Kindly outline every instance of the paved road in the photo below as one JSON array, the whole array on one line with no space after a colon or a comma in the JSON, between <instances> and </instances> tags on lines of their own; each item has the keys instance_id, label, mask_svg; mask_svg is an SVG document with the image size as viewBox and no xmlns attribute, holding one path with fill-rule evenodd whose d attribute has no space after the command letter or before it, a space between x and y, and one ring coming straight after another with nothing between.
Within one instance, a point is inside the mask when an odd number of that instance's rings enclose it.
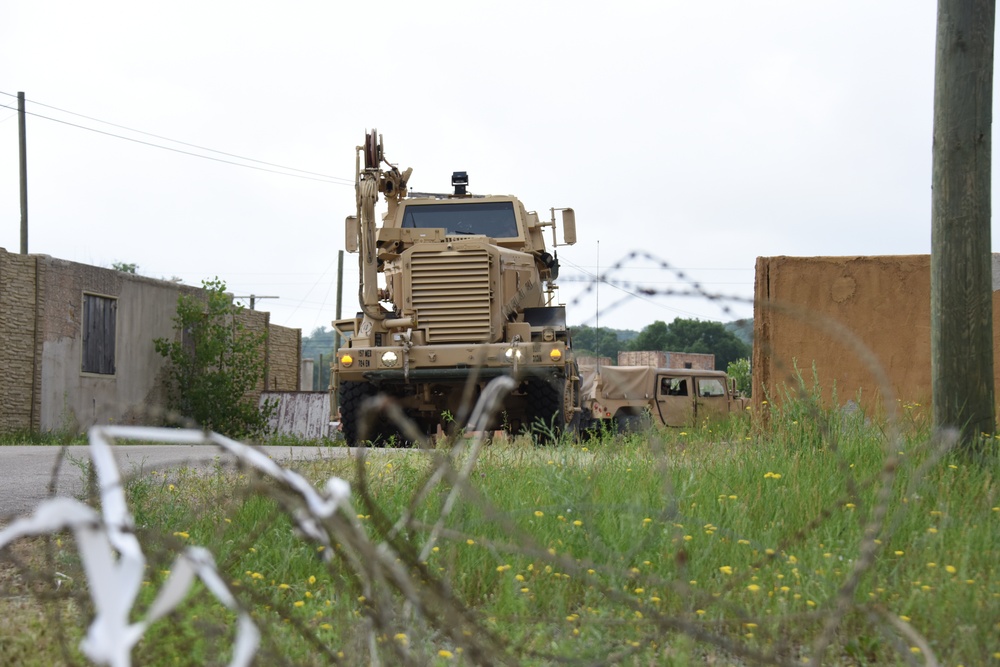
<instances>
[{"instance_id":1,"label":"paved road","mask_svg":"<svg viewBox=\"0 0 1000 667\"><path fill-rule=\"evenodd\" d=\"M61 446L0 446L0 524L12 517L30 512L40 501L50 495L49 486L54 483L54 495L77 496L83 492L85 481L83 463L89 461L89 446L72 446L65 448L65 456L60 460ZM213 465L217 456L224 461L226 456L218 447L198 445L115 445L113 449L121 471L125 475L143 470L165 470L171 467ZM302 447L263 447L264 451L277 461L287 461L345 457L352 451L346 448Z\"/></svg>"}]
</instances>

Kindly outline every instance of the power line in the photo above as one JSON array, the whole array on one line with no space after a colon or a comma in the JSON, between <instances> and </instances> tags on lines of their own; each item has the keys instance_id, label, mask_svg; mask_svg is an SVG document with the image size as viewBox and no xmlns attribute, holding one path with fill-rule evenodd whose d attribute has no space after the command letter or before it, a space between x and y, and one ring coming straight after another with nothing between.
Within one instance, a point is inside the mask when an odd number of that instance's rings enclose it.
<instances>
[{"instance_id":1,"label":"power line","mask_svg":"<svg viewBox=\"0 0 1000 667\"><path fill-rule=\"evenodd\" d=\"M117 134L40 114L35 112L24 111L28 115L77 128L155 148L231 165L282 175L339 185L354 185L354 182L344 178L321 174L317 177L304 175L317 173L243 157L174 140L149 133L123 128L127 130L181 144L245 160L278 167L283 169L302 172L302 174L290 173L286 171L280 171L200 154ZM17 111L16 107L0 103L0 107ZM100 122L106 122L76 114L72 114ZM110 123L105 123L117 127L123 127ZM5 92L0 91L4 95L11 95Z\"/></svg>"}]
</instances>

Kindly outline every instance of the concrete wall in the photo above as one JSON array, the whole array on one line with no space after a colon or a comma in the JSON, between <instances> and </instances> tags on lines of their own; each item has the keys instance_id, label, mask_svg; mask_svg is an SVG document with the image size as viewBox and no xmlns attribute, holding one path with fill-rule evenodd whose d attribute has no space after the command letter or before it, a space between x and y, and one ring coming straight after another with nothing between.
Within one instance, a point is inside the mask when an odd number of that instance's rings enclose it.
<instances>
[{"instance_id":1,"label":"concrete wall","mask_svg":"<svg viewBox=\"0 0 1000 667\"><path fill-rule=\"evenodd\" d=\"M297 391L300 387L301 367L300 363L301 353L301 330L271 325L269 331L269 357L268 390L278 392ZM308 380L311 389L312 376L311 371Z\"/></svg>"},{"instance_id":2,"label":"concrete wall","mask_svg":"<svg viewBox=\"0 0 1000 667\"><path fill-rule=\"evenodd\" d=\"M37 428L39 417L36 408L35 370L38 360L35 315L38 297L35 256L8 253L0 247L0 431L7 432Z\"/></svg>"},{"instance_id":3,"label":"concrete wall","mask_svg":"<svg viewBox=\"0 0 1000 667\"><path fill-rule=\"evenodd\" d=\"M179 293L198 294L199 289L97 267L47 258L39 258L39 264L45 266L43 287L46 297L45 307L40 310L43 343L41 377L41 430L81 430L98 423L149 423L158 421L152 414L166 403L163 391L164 359L154 350L153 341L157 337L174 338L173 320ZM83 292L117 298L116 353L115 375L101 375L82 372L82 304Z\"/></svg>"},{"instance_id":4,"label":"concrete wall","mask_svg":"<svg viewBox=\"0 0 1000 667\"><path fill-rule=\"evenodd\" d=\"M814 365L823 397L830 404L836 389L837 404L859 399L866 409L880 409L884 397L874 369L881 368L887 376L890 392L902 403L930 404L931 392L930 347L930 257L926 255L851 257L760 257L756 262L753 365L754 399L780 399L783 387L794 386L794 364L800 368L808 386L812 386ZM994 287L993 306L995 355L1000 353L998 279L998 255L994 255ZM870 351L877 363L865 358L856 343Z\"/></svg>"},{"instance_id":5,"label":"concrete wall","mask_svg":"<svg viewBox=\"0 0 1000 667\"><path fill-rule=\"evenodd\" d=\"M99 423L158 423L158 411L164 404L165 360L153 349L154 338L175 338L173 322L180 293L199 295L202 289L43 256L13 254L0 250L0 431L78 431ZM82 372L83 295L87 292L117 299L115 374L109 375ZM265 352L268 371L253 399L270 386L295 389L298 385L301 335L299 330L269 325L269 312L243 311L248 328L270 332Z\"/></svg>"}]
</instances>

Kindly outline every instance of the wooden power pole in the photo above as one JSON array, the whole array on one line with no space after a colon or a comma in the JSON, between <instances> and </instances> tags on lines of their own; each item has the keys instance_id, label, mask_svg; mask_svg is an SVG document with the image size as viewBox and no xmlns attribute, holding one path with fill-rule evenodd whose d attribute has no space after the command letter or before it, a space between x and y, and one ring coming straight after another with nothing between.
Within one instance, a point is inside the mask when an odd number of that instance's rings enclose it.
<instances>
[{"instance_id":1,"label":"wooden power pole","mask_svg":"<svg viewBox=\"0 0 1000 667\"><path fill-rule=\"evenodd\" d=\"M991 141L995 0L938 0L935 71L932 163L931 344L932 396L935 428L959 427L963 443L969 444L981 434L995 432L991 235Z\"/></svg>"},{"instance_id":2,"label":"wooden power pole","mask_svg":"<svg viewBox=\"0 0 1000 667\"><path fill-rule=\"evenodd\" d=\"M20 254L28 254L28 207L27 184L26 137L25 98L23 92L17 92L18 106L19 138L19 158L20 192L21 221L20 234Z\"/></svg>"}]
</instances>

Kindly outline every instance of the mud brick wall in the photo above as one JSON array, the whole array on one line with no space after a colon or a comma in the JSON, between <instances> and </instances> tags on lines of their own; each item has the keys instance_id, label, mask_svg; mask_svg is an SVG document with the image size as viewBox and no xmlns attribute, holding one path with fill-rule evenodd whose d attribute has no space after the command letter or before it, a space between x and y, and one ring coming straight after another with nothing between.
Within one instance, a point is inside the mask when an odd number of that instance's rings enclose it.
<instances>
[{"instance_id":1,"label":"mud brick wall","mask_svg":"<svg viewBox=\"0 0 1000 667\"><path fill-rule=\"evenodd\" d=\"M299 390L301 349L301 330L288 328L271 324L269 328L268 347L269 366L268 383L270 391L294 391Z\"/></svg>"},{"instance_id":2,"label":"mud brick wall","mask_svg":"<svg viewBox=\"0 0 1000 667\"><path fill-rule=\"evenodd\" d=\"M39 308L36 259L33 255L26 256L10 253L0 247L0 432L21 431L37 428L38 414L35 366L39 358L36 313Z\"/></svg>"},{"instance_id":3,"label":"mud brick wall","mask_svg":"<svg viewBox=\"0 0 1000 667\"><path fill-rule=\"evenodd\" d=\"M755 399L781 400L785 390L796 385L796 366L810 391L816 375L821 395L827 405L842 405L854 400L867 409L883 410L887 391L899 404L929 406L931 397L930 327L930 255L893 256L803 257L759 257L756 263L755 292L753 378ZM1000 295L997 291L1000 274L1000 256L994 255L993 307L995 359L1000 347ZM880 372L888 379L885 388L878 381Z\"/></svg>"}]
</instances>

